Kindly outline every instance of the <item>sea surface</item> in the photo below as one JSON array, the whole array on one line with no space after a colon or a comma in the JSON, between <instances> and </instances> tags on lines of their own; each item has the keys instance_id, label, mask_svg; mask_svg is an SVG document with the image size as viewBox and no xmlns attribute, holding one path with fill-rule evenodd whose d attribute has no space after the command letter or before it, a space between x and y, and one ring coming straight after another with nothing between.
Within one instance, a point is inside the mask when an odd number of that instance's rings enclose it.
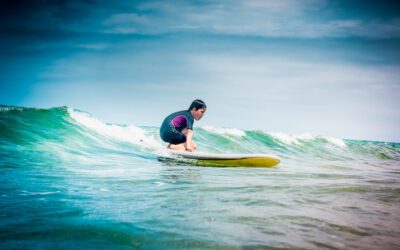
<instances>
[{"instance_id":1,"label":"sea surface","mask_svg":"<svg viewBox=\"0 0 400 250\"><path fill-rule=\"evenodd\" d=\"M400 143L349 140L325 136L315 136L308 134L293 135L257 130L248 131L235 128L195 127L195 139L201 152L219 153L264 153L280 156L281 162L276 168L224 168L195 166L189 163L159 161L159 157L169 155L159 137L159 128L105 123L85 112L66 107L42 109L0 106L0 249L275 249L400 249Z\"/></svg>"}]
</instances>

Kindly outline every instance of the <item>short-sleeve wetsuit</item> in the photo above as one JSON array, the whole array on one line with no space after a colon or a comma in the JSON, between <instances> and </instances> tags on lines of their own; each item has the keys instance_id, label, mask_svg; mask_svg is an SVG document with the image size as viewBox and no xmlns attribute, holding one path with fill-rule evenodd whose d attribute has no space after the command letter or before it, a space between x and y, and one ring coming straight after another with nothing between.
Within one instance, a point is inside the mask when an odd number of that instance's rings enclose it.
<instances>
[{"instance_id":1,"label":"short-sleeve wetsuit","mask_svg":"<svg viewBox=\"0 0 400 250\"><path fill-rule=\"evenodd\" d=\"M178 144L186 142L186 136L182 132L183 129L188 129L193 130L194 118L189 110L182 110L184 111L179 111L171 114L165 118L160 129L160 136L163 141L168 142L172 144Z\"/></svg>"}]
</instances>

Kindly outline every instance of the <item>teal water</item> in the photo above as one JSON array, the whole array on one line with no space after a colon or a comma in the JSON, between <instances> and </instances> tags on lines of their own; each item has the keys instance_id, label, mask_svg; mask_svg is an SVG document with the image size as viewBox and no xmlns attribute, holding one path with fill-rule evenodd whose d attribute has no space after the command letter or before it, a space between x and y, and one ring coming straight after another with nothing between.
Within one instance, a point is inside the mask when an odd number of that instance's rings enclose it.
<instances>
[{"instance_id":1,"label":"teal water","mask_svg":"<svg viewBox=\"0 0 400 250\"><path fill-rule=\"evenodd\" d=\"M167 154L164 143L159 140L157 127L140 127L104 123L87 113L64 107L48 109L38 109L0 106L0 249L194 249L298 248L312 249L400 249L400 143L347 140L325 136L295 135L210 127L195 127L195 138L202 152L263 153L278 155L282 161L275 169L201 167L178 163L157 161L158 157Z\"/></svg>"}]
</instances>

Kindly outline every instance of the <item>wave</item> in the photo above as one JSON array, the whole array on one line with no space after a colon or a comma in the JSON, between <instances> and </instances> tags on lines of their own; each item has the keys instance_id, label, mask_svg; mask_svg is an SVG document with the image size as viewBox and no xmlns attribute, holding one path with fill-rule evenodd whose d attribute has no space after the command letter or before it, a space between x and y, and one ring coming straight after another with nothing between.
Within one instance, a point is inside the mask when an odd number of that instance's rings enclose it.
<instances>
[{"instance_id":1,"label":"wave","mask_svg":"<svg viewBox=\"0 0 400 250\"><path fill-rule=\"evenodd\" d=\"M159 137L159 127L148 127L107 123L100 120L86 112L67 107L59 107L47 109L28 108L8 106L0 106L0 145L3 157L11 157L15 151L39 151L66 159L77 159L89 162L93 158L105 155L113 159L125 156L147 159L166 152L165 148L166 144ZM199 150L205 152L248 153L262 153L275 154L285 159L313 159L360 160L374 159L379 160L393 160L398 161L400 157L400 143L347 140L328 136L314 136L308 133L296 134L289 134L281 132L269 132L261 130L244 130L236 128L222 128L209 126L195 127L195 139L199 146Z\"/></svg>"}]
</instances>

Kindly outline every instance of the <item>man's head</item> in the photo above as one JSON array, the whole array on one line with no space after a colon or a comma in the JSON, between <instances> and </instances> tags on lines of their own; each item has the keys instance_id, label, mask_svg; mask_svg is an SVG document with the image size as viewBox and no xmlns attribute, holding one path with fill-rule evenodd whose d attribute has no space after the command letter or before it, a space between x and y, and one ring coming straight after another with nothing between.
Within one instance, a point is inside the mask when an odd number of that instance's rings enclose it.
<instances>
[{"instance_id":1,"label":"man's head","mask_svg":"<svg viewBox=\"0 0 400 250\"><path fill-rule=\"evenodd\" d=\"M197 121L201 119L205 112L207 107L203 100L199 100L201 99L197 99L193 101L189 108L189 110L192 114L195 120Z\"/></svg>"}]
</instances>

